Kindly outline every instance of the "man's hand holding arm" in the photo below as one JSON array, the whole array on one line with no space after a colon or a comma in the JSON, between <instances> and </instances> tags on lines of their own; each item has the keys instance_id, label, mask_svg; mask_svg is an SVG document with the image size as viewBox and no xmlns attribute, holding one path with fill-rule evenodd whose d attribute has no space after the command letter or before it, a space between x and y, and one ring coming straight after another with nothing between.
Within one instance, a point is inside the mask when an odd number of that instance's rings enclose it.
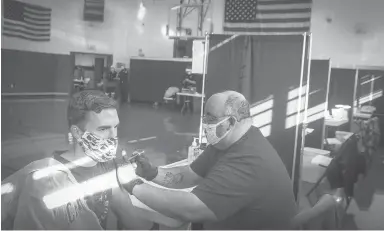
<instances>
[{"instance_id":1,"label":"man's hand holding arm","mask_svg":"<svg viewBox=\"0 0 384 231\"><path fill-rule=\"evenodd\" d=\"M170 168L162 167L158 167L152 166L147 157L141 155L136 158L137 167L136 172L137 175L149 181L151 181L159 185L169 188L178 189L189 188L197 185L197 184L202 178L195 173L190 167L189 165Z\"/></svg>"},{"instance_id":2,"label":"man's hand holding arm","mask_svg":"<svg viewBox=\"0 0 384 231\"><path fill-rule=\"evenodd\" d=\"M210 170L206 176L192 192L179 191L160 188L138 181L131 181L126 188L128 192L132 194L138 199L149 207L167 216L178 219L193 222L217 221L225 219L250 204L261 190L258 188L259 186L255 181L259 177L255 172L255 167L245 162L240 163L234 162L219 165Z\"/></svg>"},{"instance_id":3,"label":"man's hand holding arm","mask_svg":"<svg viewBox=\"0 0 384 231\"><path fill-rule=\"evenodd\" d=\"M151 208L169 217L185 221L216 221L216 215L194 194L189 192L159 188L133 179L130 183L124 184L124 188L142 202ZM207 163L211 162L209 149L207 149L193 162L192 167L188 166L183 166L172 168L161 168L153 167L145 156L136 159L137 166L136 173L139 176L163 186L170 188L190 188L203 181L202 176L206 176L207 172L208 172Z\"/></svg>"}]
</instances>

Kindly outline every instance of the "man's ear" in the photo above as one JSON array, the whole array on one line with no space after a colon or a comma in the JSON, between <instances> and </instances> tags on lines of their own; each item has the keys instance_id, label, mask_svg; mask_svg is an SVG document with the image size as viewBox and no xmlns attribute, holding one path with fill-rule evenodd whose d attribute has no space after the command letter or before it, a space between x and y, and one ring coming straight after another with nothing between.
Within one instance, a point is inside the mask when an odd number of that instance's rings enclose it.
<instances>
[{"instance_id":1,"label":"man's ear","mask_svg":"<svg viewBox=\"0 0 384 231\"><path fill-rule=\"evenodd\" d=\"M70 128L71 133L76 140L80 139L83 134L83 133L78 126L74 125L73 124Z\"/></svg>"}]
</instances>

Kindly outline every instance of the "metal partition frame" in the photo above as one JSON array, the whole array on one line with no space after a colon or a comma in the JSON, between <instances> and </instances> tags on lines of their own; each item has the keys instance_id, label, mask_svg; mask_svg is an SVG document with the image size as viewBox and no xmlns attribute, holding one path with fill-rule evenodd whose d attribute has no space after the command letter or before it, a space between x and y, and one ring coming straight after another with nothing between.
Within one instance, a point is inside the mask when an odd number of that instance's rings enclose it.
<instances>
[{"instance_id":1,"label":"metal partition frame","mask_svg":"<svg viewBox=\"0 0 384 231\"><path fill-rule=\"evenodd\" d=\"M326 116L326 114L328 110L329 92L330 85L331 71L332 67L331 66L332 64L330 59L329 58L329 63L328 78L327 83L326 98L324 114L324 119ZM324 121L322 129L322 138L321 149L324 149L324 142L326 129L325 120Z\"/></svg>"},{"instance_id":2,"label":"metal partition frame","mask_svg":"<svg viewBox=\"0 0 384 231\"><path fill-rule=\"evenodd\" d=\"M208 60L209 38L209 34L207 33L206 32L205 37L204 52L203 65L203 69L202 88L201 107L200 117L199 132L199 144L203 143L202 142L202 122L204 114L204 110L205 94L205 83L207 70Z\"/></svg>"},{"instance_id":3,"label":"metal partition frame","mask_svg":"<svg viewBox=\"0 0 384 231\"><path fill-rule=\"evenodd\" d=\"M293 168L292 173L292 182L294 183L296 179L296 162L298 151L298 140L300 131L299 130L299 126L302 122L301 136L300 153L300 166L301 166L303 150L304 150L305 136L305 130L307 126L307 119L308 95L309 89L310 67L310 61L308 62L307 67L307 82L305 98L304 115L303 121L301 121L301 105L303 93L302 94L303 86L304 76L306 56L307 44L307 33L304 33L303 36L304 41L303 42L303 48L301 64L301 72L299 90L299 95L297 109L298 116L296 118L296 129L293 159L292 168ZM298 172L298 179L300 179L301 173L301 169ZM309 53L310 55L310 50Z\"/></svg>"}]
</instances>

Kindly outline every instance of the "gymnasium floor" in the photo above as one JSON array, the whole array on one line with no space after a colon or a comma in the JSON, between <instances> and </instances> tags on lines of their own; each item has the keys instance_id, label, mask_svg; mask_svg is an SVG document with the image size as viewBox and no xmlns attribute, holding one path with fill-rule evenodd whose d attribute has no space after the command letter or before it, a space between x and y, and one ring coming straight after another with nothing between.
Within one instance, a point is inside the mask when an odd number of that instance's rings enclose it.
<instances>
[{"instance_id":1,"label":"gymnasium floor","mask_svg":"<svg viewBox=\"0 0 384 231\"><path fill-rule=\"evenodd\" d=\"M66 148L64 135L67 131L66 118L66 101L62 99L55 99L16 100L2 100L2 138L1 167L2 179L34 160L40 159L51 154L53 150ZM144 148L151 161L157 165L161 165L174 162L187 157L187 147L192 143L192 136L198 136L199 114L181 116L180 111L164 107L154 108L150 105L141 104L125 105L120 108L120 126L119 131L120 143L127 147L128 153L135 148ZM345 223L345 229L384 229L384 220L382 216L384 212L384 166L379 158L379 154L384 155L384 149L380 149L377 154L372 168L367 177L358 183L356 195L356 199L351 203Z\"/></svg>"}]
</instances>

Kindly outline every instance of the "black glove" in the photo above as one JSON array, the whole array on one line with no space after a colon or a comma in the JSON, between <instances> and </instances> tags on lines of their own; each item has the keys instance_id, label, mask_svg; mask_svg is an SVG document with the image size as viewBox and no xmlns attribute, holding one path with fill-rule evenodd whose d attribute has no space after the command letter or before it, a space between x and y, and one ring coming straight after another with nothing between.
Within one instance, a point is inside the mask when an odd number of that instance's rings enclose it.
<instances>
[{"instance_id":1,"label":"black glove","mask_svg":"<svg viewBox=\"0 0 384 231\"><path fill-rule=\"evenodd\" d=\"M124 189L131 195L133 195L133 188L137 185L143 184L144 183L141 179L137 178L125 184L123 184Z\"/></svg>"},{"instance_id":2,"label":"black glove","mask_svg":"<svg viewBox=\"0 0 384 231\"><path fill-rule=\"evenodd\" d=\"M148 181L152 181L158 174L158 167L152 166L152 165L147 157L143 154L137 156L134 161L136 162L137 166L136 170L135 171L136 175L137 175L147 180Z\"/></svg>"}]
</instances>

